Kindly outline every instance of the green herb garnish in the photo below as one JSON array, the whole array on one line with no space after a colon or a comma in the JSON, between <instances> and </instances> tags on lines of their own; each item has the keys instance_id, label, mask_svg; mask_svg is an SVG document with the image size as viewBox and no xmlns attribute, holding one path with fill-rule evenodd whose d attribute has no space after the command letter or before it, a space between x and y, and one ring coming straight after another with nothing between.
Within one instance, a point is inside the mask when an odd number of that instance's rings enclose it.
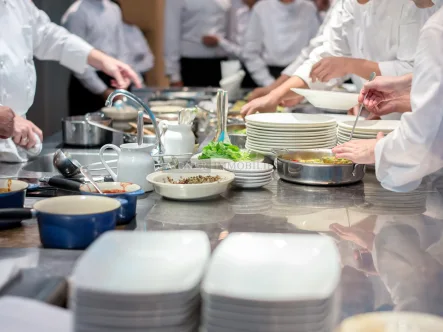
<instances>
[{"instance_id":1,"label":"green herb garnish","mask_svg":"<svg viewBox=\"0 0 443 332\"><path fill-rule=\"evenodd\" d=\"M199 159L209 159L214 158L229 159L235 161L251 161L252 157L250 153L245 151L241 151L239 147L234 145L221 142L210 142L207 146L203 148L202 153L199 157Z\"/></svg>"}]
</instances>

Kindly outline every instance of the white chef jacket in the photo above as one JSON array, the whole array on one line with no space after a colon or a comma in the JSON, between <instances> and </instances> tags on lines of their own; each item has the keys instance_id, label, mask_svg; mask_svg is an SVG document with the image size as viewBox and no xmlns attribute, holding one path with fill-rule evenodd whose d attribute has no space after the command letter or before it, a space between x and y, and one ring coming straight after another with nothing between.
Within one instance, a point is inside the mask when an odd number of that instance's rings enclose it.
<instances>
[{"instance_id":1,"label":"white chef jacket","mask_svg":"<svg viewBox=\"0 0 443 332\"><path fill-rule=\"evenodd\" d=\"M72 33L80 37L92 45L97 49L121 61L128 62L126 42L124 35L122 15L120 7L116 4L109 0L78 0L68 8L62 19L63 26ZM75 75L87 90L95 94L102 94L108 87L98 76L95 69L89 66L84 73Z\"/></svg>"},{"instance_id":2,"label":"white chef jacket","mask_svg":"<svg viewBox=\"0 0 443 332\"><path fill-rule=\"evenodd\" d=\"M131 67L139 73L143 73L149 71L154 65L154 57L147 41L142 31L137 26L128 24L124 24L124 35L126 42L128 62Z\"/></svg>"},{"instance_id":3,"label":"white chef jacket","mask_svg":"<svg viewBox=\"0 0 443 332\"><path fill-rule=\"evenodd\" d=\"M225 50L228 55L242 60L242 50L244 43L245 36L249 22L251 14L251 8L244 4L241 6L232 8L232 13L230 17L230 22L229 37L219 37L219 43L221 47Z\"/></svg>"},{"instance_id":4,"label":"white chef jacket","mask_svg":"<svg viewBox=\"0 0 443 332\"><path fill-rule=\"evenodd\" d=\"M259 85L263 86L267 86L273 83L275 79L269 72L268 66L286 66L292 62L295 56L299 55L302 50L317 33L320 23L317 14L317 9L313 3L303 0L298 0L292 3L287 4L283 3L279 0L262 0L254 6L245 38L245 42L243 53L245 64L255 82Z\"/></svg>"},{"instance_id":5,"label":"white chef jacket","mask_svg":"<svg viewBox=\"0 0 443 332\"><path fill-rule=\"evenodd\" d=\"M340 8L339 14L331 18L330 28L325 30L326 43L312 51L309 59L294 73L307 83L311 89L321 90L329 89L343 81L335 79L327 83L318 82L313 83L309 77L313 65L323 58L333 56L359 58L378 62L382 76L399 76L413 72L414 57L418 41L419 30L435 12L436 8L422 9L417 8L412 1L396 0L383 0L371 1L363 6L354 0L343 0L343 4ZM354 75L353 80L359 91L366 80Z\"/></svg>"},{"instance_id":6,"label":"white chef jacket","mask_svg":"<svg viewBox=\"0 0 443 332\"><path fill-rule=\"evenodd\" d=\"M8 106L17 114L24 117L34 100L36 85L36 74L33 57L43 60L54 60L76 72L82 72L86 69L88 56L93 48L89 44L60 27L52 23L45 13L37 9L33 2L26 0L0 0L0 7L0 105ZM18 162L26 160L26 155L20 155L11 139L4 140L0 139L0 161Z\"/></svg>"},{"instance_id":7,"label":"white chef jacket","mask_svg":"<svg viewBox=\"0 0 443 332\"><path fill-rule=\"evenodd\" d=\"M294 62L289 65L282 73L282 75L292 76L296 71L305 61L309 59L311 52L318 47L322 46L326 39L325 40L324 34L325 30L329 29L330 22L332 17L339 14L339 10L338 6L342 6L342 0L332 0L330 7L325 16L323 22L318 31L316 36L309 41L309 45L304 48Z\"/></svg>"},{"instance_id":8,"label":"white chef jacket","mask_svg":"<svg viewBox=\"0 0 443 332\"><path fill-rule=\"evenodd\" d=\"M208 34L226 38L229 24L229 14L231 7L231 0L165 0L165 27L164 44L165 70L172 82L181 81L180 57L199 58L217 58L226 56L226 53L222 47L207 47L202 42L202 37Z\"/></svg>"},{"instance_id":9,"label":"white chef jacket","mask_svg":"<svg viewBox=\"0 0 443 332\"><path fill-rule=\"evenodd\" d=\"M385 138L378 142L375 149L376 165L376 174L383 187L390 190L404 192L413 190L419 186L423 177L441 169L443 165L443 105L442 101L443 91L443 8L429 20L421 31L420 39L417 49L411 95L412 112L403 115L400 127Z\"/></svg>"}]
</instances>

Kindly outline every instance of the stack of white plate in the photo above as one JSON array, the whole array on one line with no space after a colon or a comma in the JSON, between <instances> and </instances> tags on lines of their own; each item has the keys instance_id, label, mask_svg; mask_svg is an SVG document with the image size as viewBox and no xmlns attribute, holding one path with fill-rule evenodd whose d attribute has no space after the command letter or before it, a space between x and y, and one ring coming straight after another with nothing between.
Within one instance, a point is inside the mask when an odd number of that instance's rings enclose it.
<instances>
[{"instance_id":1,"label":"stack of white plate","mask_svg":"<svg viewBox=\"0 0 443 332\"><path fill-rule=\"evenodd\" d=\"M340 310L340 298L339 285L341 272L339 255L336 246L331 238L318 235L235 233L228 236L214 252L202 285L202 293L203 301L201 330L206 332L251 331L313 332L332 331L336 325Z\"/></svg>"},{"instance_id":2,"label":"stack of white plate","mask_svg":"<svg viewBox=\"0 0 443 332\"><path fill-rule=\"evenodd\" d=\"M224 170L231 172L235 174L235 178L233 184L238 187L243 188L259 188L264 186L271 182L274 169L272 165L266 163L252 162L231 162L223 165Z\"/></svg>"},{"instance_id":3,"label":"stack of white plate","mask_svg":"<svg viewBox=\"0 0 443 332\"><path fill-rule=\"evenodd\" d=\"M74 332L112 332L135 331L158 332L194 332L198 326L198 316L200 304L199 287L205 268L210 256L210 245L206 234L200 231L140 232L107 232L89 248L76 265L72 278L70 306L74 314Z\"/></svg>"},{"instance_id":4,"label":"stack of white plate","mask_svg":"<svg viewBox=\"0 0 443 332\"><path fill-rule=\"evenodd\" d=\"M268 154L277 149L303 149L326 148L333 148L336 144L336 120L330 117L324 115L308 114L286 113L265 113L246 116L247 128L247 137L246 148L263 154Z\"/></svg>"},{"instance_id":5,"label":"stack of white plate","mask_svg":"<svg viewBox=\"0 0 443 332\"><path fill-rule=\"evenodd\" d=\"M378 133L382 132L386 135L398 128L400 124L400 120L366 120L362 121L359 121L356 126L353 137L353 139L375 139ZM338 123L338 130L337 132L338 144L342 144L348 142L350 137L351 132L355 121L345 121Z\"/></svg>"}]
</instances>

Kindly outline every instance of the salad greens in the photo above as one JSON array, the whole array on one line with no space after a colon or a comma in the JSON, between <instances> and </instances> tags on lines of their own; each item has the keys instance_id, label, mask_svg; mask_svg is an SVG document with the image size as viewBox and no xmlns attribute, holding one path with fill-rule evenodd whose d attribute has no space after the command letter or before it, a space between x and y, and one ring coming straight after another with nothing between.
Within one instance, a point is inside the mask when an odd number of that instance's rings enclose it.
<instances>
[{"instance_id":1,"label":"salad greens","mask_svg":"<svg viewBox=\"0 0 443 332\"><path fill-rule=\"evenodd\" d=\"M246 130L247 132L246 127L245 129L235 130L234 129L233 134L245 134L247 133Z\"/></svg>"},{"instance_id":2,"label":"salad greens","mask_svg":"<svg viewBox=\"0 0 443 332\"><path fill-rule=\"evenodd\" d=\"M251 161L252 157L250 153L245 151L241 151L240 148L234 145L221 142L210 142L207 146L203 148L202 153L199 157L199 159L207 159L216 158L229 159L235 161Z\"/></svg>"}]
</instances>

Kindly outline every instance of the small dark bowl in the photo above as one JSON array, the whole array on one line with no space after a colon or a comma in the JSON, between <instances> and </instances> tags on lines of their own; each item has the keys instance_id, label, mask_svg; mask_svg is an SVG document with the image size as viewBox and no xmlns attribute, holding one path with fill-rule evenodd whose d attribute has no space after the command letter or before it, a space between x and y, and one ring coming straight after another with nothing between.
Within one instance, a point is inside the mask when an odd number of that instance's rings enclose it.
<instances>
[{"instance_id":1,"label":"small dark bowl","mask_svg":"<svg viewBox=\"0 0 443 332\"><path fill-rule=\"evenodd\" d=\"M12 180L11 187L11 192L6 192L0 193L0 209L9 208L23 208L27 190L29 185L25 182L16 180ZM7 187L7 180L3 182L5 182ZM8 189L5 187L1 189Z\"/></svg>"}]
</instances>

